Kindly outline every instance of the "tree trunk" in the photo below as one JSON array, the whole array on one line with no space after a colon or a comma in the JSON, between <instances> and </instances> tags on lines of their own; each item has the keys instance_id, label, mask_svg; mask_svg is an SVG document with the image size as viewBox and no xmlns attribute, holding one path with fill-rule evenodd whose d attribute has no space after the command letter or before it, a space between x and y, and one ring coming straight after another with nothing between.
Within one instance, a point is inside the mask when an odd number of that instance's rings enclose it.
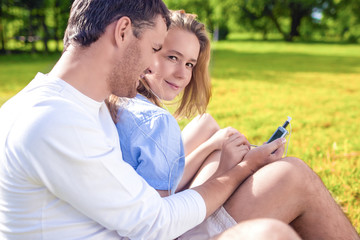
<instances>
[{"instance_id":1,"label":"tree trunk","mask_svg":"<svg viewBox=\"0 0 360 240\"><path fill-rule=\"evenodd\" d=\"M58 34L59 30L59 10L58 6L55 6L54 21L54 36L53 36L56 43L56 51L59 52L60 52L59 42L59 38Z\"/></svg>"},{"instance_id":2,"label":"tree trunk","mask_svg":"<svg viewBox=\"0 0 360 240\"><path fill-rule=\"evenodd\" d=\"M45 52L47 53L49 52L48 47L49 33L48 28L45 21L45 9L42 9L40 15L39 13L39 18L41 22L42 27L44 31L43 44L44 42Z\"/></svg>"},{"instance_id":3,"label":"tree trunk","mask_svg":"<svg viewBox=\"0 0 360 240\"><path fill-rule=\"evenodd\" d=\"M300 24L303 17L303 11L302 11L300 6L297 5L299 4L290 4L294 6L290 6L291 27L290 32L290 39L293 39L293 37L300 36L299 29Z\"/></svg>"},{"instance_id":4,"label":"tree trunk","mask_svg":"<svg viewBox=\"0 0 360 240\"><path fill-rule=\"evenodd\" d=\"M6 52L5 39L5 28L3 24L3 14L2 5L2 1L0 1L0 36L1 46L0 53L4 53Z\"/></svg>"},{"instance_id":5,"label":"tree trunk","mask_svg":"<svg viewBox=\"0 0 360 240\"><path fill-rule=\"evenodd\" d=\"M54 16L54 39L56 43L56 51L59 52L60 52L59 40L60 40L62 35L60 36L59 37L60 26L60 22L62 17L61 12L60 4L61 4L60 0L55 0L55 4L54 11L55 9Z\"/></svg>"},{"instance_id":6,"label":"tree trunk","mask_svg":"<svg viewBox=\"0 0 360 240\"><path fill-rule=\"evenodd\" d=\"M28 37L32 37L35 36L34 26L33 25L33 10L31 9L28 11L30 12L29 17L29 32ZM34 38L31 42L30 40L31 47L31 51L33 54L36 50Z\"/></svg>"},{"instance_id":7,"label":"tree trunk","mask_svg":"<svg viewBox=\"0 0 360 240\"><path fill-rule=\"evenodd\" d=\"M267 40L267 36L268 32L266 25L263 29L262 34L263 40Z\"/></svg>"},{"instance_id":8,"label":"tree trunk","mask_svg":"<svg viewBox=\"0 0 360 240\"><path fill-rule=\"evenodd\" d=\"M311 12L311 8L308 7L303 5L302 3L291 3L289 6L290 10L291 24L290 34L289 37L291 40L295 37L300 36L299 27L300 27L302 18L306 16L307 14Z\"/></svg>"},{"instance_id":9,"label":"tree trunk","mask_svg":"<svg viewBox=\"0 0 360 240\"><path fill-rule=\"evenodd\" d=\"M280 25L276 18L273 14L272 12L271 14L269 14L270 19L272 20L275 25L275 26L281 35L283 36L284 40L289 41L291 41L291 39L289 39L289 35L282 30Z\"/></svg>"}]
</instances>

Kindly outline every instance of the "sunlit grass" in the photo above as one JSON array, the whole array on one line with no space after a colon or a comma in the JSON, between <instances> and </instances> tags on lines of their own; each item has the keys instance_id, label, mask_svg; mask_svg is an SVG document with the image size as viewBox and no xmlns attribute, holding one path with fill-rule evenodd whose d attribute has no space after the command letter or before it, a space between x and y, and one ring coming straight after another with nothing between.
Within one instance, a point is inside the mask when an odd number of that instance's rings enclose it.
<instances>
[{"instance_id":1,"label":"sunlit grass","mask_svg":"<svg viewBox=\"0 0 360 240\"><path fill-rule=\"evenodd\" d=\"M236 128L247 136L252 144L261 144L269 139L274 130L286 120L287 116L292 116L292 131L288 154L302 159L317 172L357 229L360 233L360 95L360 45L287 43L278 41L273 42L234 40L221 42L213 44L212 78L213 82L213 95L208 110L216 119L222 127L231 126ZM179 122L183 126L189 120L183 120Z\"/></svg>"},{"instance_id":2,"label":"sunlit grass","mask_svg":"<svg viewBox=\"0 0 360 240\"><path fill-rule=\"evenodd\" d=\"M34 54L30 55L24 54L16 54L12 55L0 55L0 106L8 99L19 91L29 82L34 78L37 72L41 72L45 73L49 71L55 63L60 55L58 54Z\"/></svg>"},{"instance_id":3,"label":"sunlit grass","mask_svg":"<svg viewBox=\"0 0 360 240\"><path fill-rule=\"evenodd\" d=\"M222 127L233 126L246 135L252 144L260 144L268 139L276 128L283 123L288 116L292 116L292 131L288 155L296 156L302 159L317 172L357 229L360 233L360 84L360 45L316 43L287 43L279 41L266 42L232 39L230 40L213 44L213 59L211 65L213 85L213 95L208 110L217 120ZM26 55L0 56L0 105L20 90L40 71L46 73L58 59L59 53L50 55ZM189 120L182 120L180 124L182 128Z\"/></svg>"}]
</instances>

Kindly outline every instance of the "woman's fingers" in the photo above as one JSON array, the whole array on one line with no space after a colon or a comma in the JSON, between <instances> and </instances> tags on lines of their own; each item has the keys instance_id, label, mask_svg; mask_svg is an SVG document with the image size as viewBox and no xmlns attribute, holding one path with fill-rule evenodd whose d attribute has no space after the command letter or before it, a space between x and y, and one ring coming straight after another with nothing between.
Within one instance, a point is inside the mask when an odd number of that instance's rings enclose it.
<instances>
[{"instance_id":1,"label":"woman's fingers","mask_svg":"<svg viewBox=\"0 0 360 240\"><path fill-rule=\"evenodd\" d=\"M231 144L236 146L245 145L250 146L250 144L246 137L244 135L237 131L228 138L227 141L224 142L227 144Z\"/></svg>"}]
</instances>

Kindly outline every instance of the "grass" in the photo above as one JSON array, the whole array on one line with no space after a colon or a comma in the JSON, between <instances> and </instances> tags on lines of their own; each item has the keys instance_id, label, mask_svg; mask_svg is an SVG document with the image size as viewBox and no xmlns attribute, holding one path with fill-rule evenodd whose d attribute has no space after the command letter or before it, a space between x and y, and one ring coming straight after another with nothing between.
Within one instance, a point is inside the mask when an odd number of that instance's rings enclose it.
<instances>
[{"instance_id":1,"label":"grass","mask_svg":"<svg viewBox=\"0 0 360 240\"><path fill-rule=\"evenodd\" d=\"M236 128L247 136L251 143L260 144L268 139L276 128L289 116L293 117L291 137L288 154L302 159L317 172L358 231L360 232L360 121L360 45L328 43L287 43L280 41L271 41L247 40L236 37L226 41L213 43L213 59L211 65L213 88L213 95L208 110L217 120L222 127L231 126ZM59 56L57 53L51 55L22 55L0 56L0 105L24 87L35 75L37 71L48 72ZM181 128L190 120L180 120Z\"/></svg>"},{"instance_id":2,"label":"grass","mask_svg":"<svg viewBox=\"0 0 360 240\"><path fill-rule=\"evenodd\" d=\"M60 55L61 54L50 54L46 55L32 54L15 54L13 55L0 55L0 106L8 99L19 91L29 82L34 78L37 72L48 72L56 62Z\"/></svg>"},{"instance_id":3,"label":"grass","mask_svg":"<svg viewBox=\"0 0 360 240\"><path fill-rule=\"evenodd\" d=\"M302 158L319 175L358 231L360 233L360 82L360 45L317 43L287 43L280 41L265 42L261 41L252 41L236 38L228 41L213 43L213 58L211 66L213 89L213 95L208 110L217 120L221 127L231 126L236 128L247 136L252 144L261 144L269 139L274 130L286 120L287 116L292 116L292 132L289 146L288 155ZM179 124L183 127L189 120L182 120Z\"/></svg>"}]
</instances>

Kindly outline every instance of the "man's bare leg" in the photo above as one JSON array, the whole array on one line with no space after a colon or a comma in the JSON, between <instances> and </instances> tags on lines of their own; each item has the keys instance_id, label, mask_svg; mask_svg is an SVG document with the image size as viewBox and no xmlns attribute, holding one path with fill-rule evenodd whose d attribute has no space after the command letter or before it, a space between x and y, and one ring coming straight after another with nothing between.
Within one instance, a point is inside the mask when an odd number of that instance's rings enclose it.
<instances>
[{"instance_id":1,"label":"man's bare leg","mask_svg":"<svg viewBox=\"0 0 360 240\"><path fill-rule=\"evenodd\" d=\"M298 233L304 239L338 239L352 240L359 239L359 236L354 228L343 212L334 200L318 176L301 160L294 158L287 158L270 164L259 170L245 181L225 204L224 207L233 218L238 222L259 218L274 218L290 224Z\"/></svg>"},{"instance_id":2,"label":"man's bare leg","mask_svg":"<svg viewBox=\"0 0 360 240\"><path fill-rule=\"evenodd\" d=\"M221 234L211 239L214 240L235 240L239 239L240 240L244 239L249 240L300 240L300 238L292 228L288 225L277 220L273 219L256 219L242 222L227 230Z\"/></svg>"}]
</instances>

